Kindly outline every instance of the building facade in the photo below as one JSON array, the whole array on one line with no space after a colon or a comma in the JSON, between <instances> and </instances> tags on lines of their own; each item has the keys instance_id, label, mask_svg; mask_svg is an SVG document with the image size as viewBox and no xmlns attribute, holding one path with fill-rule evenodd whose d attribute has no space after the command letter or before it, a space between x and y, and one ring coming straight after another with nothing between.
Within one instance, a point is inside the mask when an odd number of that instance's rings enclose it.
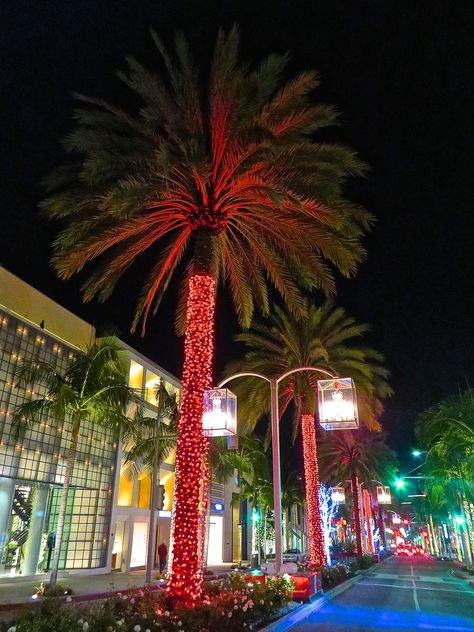
<instances>
[{"instance_id":1,"label":"building facade","mask_svg":"<svg viewBox=\"0 0 474 632\"><path fill-rule=\"evenodd\" d=\"M0 266L0 575L29 575L48 572L54 551L56 524L71 429L67 420L47 419L17 436L12 427L12 413L19 404L46 393L42 385L32 385L24 389L15 384L15 372L19 362L36 359L49 362L62 372L75 353L91 344L95 338L94 328ZM68 500L64 540L59 565L61 570L84 572L128 571L145 567L150 514L151 478L147 469L126 471L123 446L112 433L86 421L82 427ZM232 501L236 496L235 482L231 480L224 485L212 482L208 554L210 565L241 560L242 541L238 507ZM149 417L157 415L155 396L156 388L163 380L168 392L179 395L180 383L176 378L124 343L119 341L128 364L129 385L143 393ZM156 542L169 544L174 482L174 453L160 467L161 505L158 511Z\"/></svg>"}]
</instances>

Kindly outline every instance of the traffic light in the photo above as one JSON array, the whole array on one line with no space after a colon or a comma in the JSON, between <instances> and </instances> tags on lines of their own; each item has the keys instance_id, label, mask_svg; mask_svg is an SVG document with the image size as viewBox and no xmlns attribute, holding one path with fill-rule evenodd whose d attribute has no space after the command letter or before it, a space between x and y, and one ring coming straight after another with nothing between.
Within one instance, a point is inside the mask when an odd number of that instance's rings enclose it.
<instances>
[{"instance_id":1,"label":"traffic light","mask_svg":"<svg viewBox=\"0 0 474 632\"><path fill-rule=\"evenodd\" d=\"M258 523L260 520L260 515L259 511L255 508L253 508L252 513L252 522L254 523Z\"/></svg>"}]
</instances>

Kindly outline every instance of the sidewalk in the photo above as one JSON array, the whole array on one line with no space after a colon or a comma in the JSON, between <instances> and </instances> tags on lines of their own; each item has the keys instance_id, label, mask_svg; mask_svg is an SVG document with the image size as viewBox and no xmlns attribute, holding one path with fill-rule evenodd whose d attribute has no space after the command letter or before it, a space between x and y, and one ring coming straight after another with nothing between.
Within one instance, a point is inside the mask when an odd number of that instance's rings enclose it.
<instances>
[{"instance_id":1,"label":"sidewalk","mask_svg":"<svg viewBox=\"0 0 474 632\"><path fill-rule=\"evenodd\" d=\"M73 574L66 572L60 572L58 582L72 589L75 597L82 595L93 595L93 594L139 587L143 586L145 581L145 570L126 573L117 572L102 574ZM30 602L36 587L43 581L47 582L50 576L45 574L30 578L13 577L15 578L0 577L0 604L14 604ZM217 566L210 566L209 570L217 575L230 572L231 563ZM158 575L156 570L154 576Z\"/></svg>"}]
</instances>

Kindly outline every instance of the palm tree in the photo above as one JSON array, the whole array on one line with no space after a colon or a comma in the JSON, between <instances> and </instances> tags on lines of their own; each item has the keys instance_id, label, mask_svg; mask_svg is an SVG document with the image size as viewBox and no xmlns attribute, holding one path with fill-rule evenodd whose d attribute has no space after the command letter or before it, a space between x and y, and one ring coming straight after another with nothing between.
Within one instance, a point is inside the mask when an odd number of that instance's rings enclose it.
<instances>
[{"instance_id":1,"label":"palm tree","mask_svg":"<svg viewBox=\"0 0 474 632\"><path fill-rule=\"evenodd\" d=\"M387 381L388 371L382 366L383 356L374 350L360 345L360 339L368 329L367 325L359 324L331 301L326 301L321 306L309 305L306 318L301 321L280 307L275 307L271 316L264 322L254 323L250 331L238 335L236 340L245 343L247 350L243 359L232 363L226 369L227 375L242 372L255 372L267 375L279 375L297 367L312 366L328 370L337 375L352 377L356 383L361 420L368 428L380 430L379 416L382 411L382 398L391 394L391 389ZM293 438L295 439L301 427L304 459L309 551L312 565L319 566L325 563L324 540L319 506L317 445L315 421L317 381L321 376L314 372L303 372L289 376L281 385L280 412L284 414L289 405L293 402L294 412ZM240 417L246 421L246 430L251 431L262 415L268 412L270 406L268 385L260 380L250 377L241 379L234 389L239 401Z\"/></svg>"},{"instance_id":2,"label":"palm tree","mask_svg":"<svg viewBox=\"0 0 474 632\"><path fill-rule=\"evenodd\" d=\"M430 505L445 515L454 510L464 515L469 533L472 534L474 529L474 514L473 509L474 493L474 397L470 388L464 392L441 401L421 414L417 420L416 434L421 446L426 449L426 458L423 467L427 500ZM471 557L474 558L471 535L468 539Z\"/></svg>"},{"instance_id":3,"label":"palm tree","mask_svg":"<svg viewBox=\"0 0 474 632\"><path fill-rule=\"evenodd\" d=\"M59 508L54 557L51 571L50 586L53 591L56 586L68 496L75 460L79 436L82 425L86 420L109 428L116 434L134 422L127 416L127 407L134 399L131 391L127 385L127 368L121 357L120 350L114 338L103 338L92 344L86 351L78 352L68 365L64 373L59 373L52 364L36 360L25 362L19 365L16 377L17 383L25 388L32 385L43 385L47 391L44 396L26 402L18 406L13 413L13 430L18 435L25 429L44 422L45 419L54 418L65 426L71 426L71 437L68 449L62 493Z\"/></svg>"},{"instance_id":4,"label":"palm tree","mask_svg":"<svg viewBox=\"0 0 474 632\"><path fill-rule=\"evenodd\" d=\"M178 418L178 403L176 394L171 395L166 388L164 381L160 379L160 383L155 392L158 410L156 419L143 417L138 422L134 423L129 430L125 439L130 448L126 452L126 464L132 465L135 471L148 470L152 482L151 490L150 517L146 572L146 583L151 583L156 541L156 515L158 499L160 464L170 456L176 445Z\"/></svg>"},{"instance_id":5,"label":"palm tree","mask_svg":"<svg viewBox=\"0 0 474 632\"><path fill-rule=\"evenodd\" d=\"M356 431L330 432L323 435L320 442L319 459L321 479L332 484L342 481L350 480L355 525L357 549L360 556L363 550L362 543L362 527L360 517L359 494L359 483L368 482L375 479L382 482L394 479L397 469L397 462L396 455L386 443L386 439L384 433L373 433L362 428Z\"/></svg>"},{"instance_id":6,"label":"palm tree","mask_svg":"<svg viewBox=\"0 0 474 632\"><path fill-rule=\"evenodd\" d=\"M332 266L349 277L365 254L360 241L372 218L365 210L343 198L342 190L348 176L364 174L365 166L348 147L315 141L315 132L338 121L334 108L313 104L311 94L319 82L316 71L303 72L288 82L282 80L288 57L272 54L252 69L239 61L239 33L235 27L227 35L219 31L209 73L200 73L184 37L177 35L174 55L169 54L156 34L152 34L165 68L160 74L148 70L133 58L127 58L128 70L117 75L132 90L132 102L140 104L135 111L126 111L103 100L79 96L83 106L75 112L76 126L64 141L71 160L47 180L49 196L41 205L51 219L60 221L62 227L54 243L53 265L61 278L68 279L96 259L97 267L83 286L85 300L109 298L122 274L140 258L150 269L141 287L133 328L141 321L143 334L149 314L154 313L176 270L186 268L177 318L186 336L178 442L174 524L175 541L169 593L190 603L200 597L202 584L200 499L206 479L208 441L202 437L202 395L211 386L214 318L217 284L228 282L240 324L248 327L256 304L266 314L269 307L267 280L279 292L295 316L306 311L300 288L334 291Z\"/></svg>"}]
</instances>

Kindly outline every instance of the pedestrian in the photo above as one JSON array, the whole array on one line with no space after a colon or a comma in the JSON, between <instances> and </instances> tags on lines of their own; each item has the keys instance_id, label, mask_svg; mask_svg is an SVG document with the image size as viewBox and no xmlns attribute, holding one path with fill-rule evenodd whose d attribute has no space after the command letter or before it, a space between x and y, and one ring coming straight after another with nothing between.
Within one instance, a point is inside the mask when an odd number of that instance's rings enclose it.
<instances>
[{"instance_id":1,"label":"pedestrian","mask_svg":"<svg viewBox=\"0 0 474 632\"><path fill-rule=\"evenodd\" d=\"M167 547L165 543L166 542L162 542L158 548L159 562L159 569L161 574L164 570L166 565L167 553Z\"/></svg>"}]
</instances>

